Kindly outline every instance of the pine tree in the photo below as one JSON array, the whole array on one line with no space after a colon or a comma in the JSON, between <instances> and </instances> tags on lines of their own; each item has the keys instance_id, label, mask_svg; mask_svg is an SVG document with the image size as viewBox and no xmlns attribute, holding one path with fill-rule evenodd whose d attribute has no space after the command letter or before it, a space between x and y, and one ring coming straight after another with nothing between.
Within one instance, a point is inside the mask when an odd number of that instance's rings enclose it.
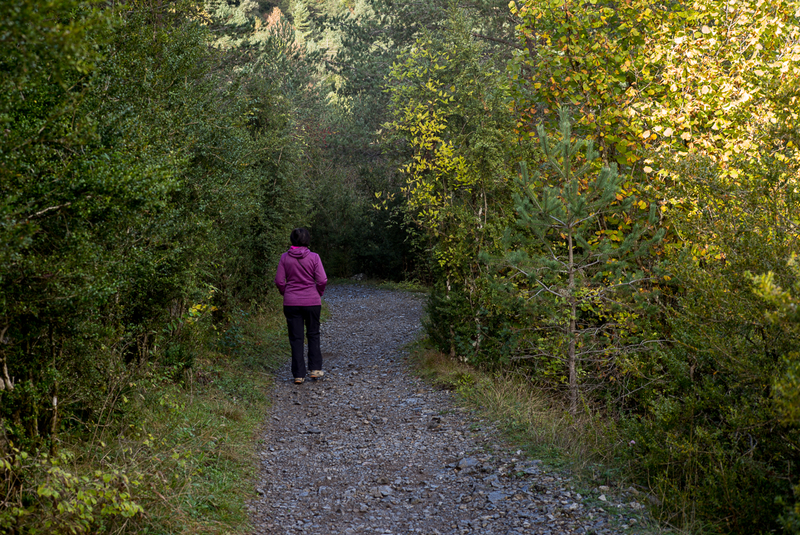
<instances>
[{"instance_id":1,"label":"pine tree","mask_svg":"<svg viewBox=\"0 0 800 535\"><path fill-rule=\"evenodd\" d=\"M297 37L298 42L305 43L311 32L312 27L311 22L311 14L307 5L306 0L294 0L292 10L293 24Z\"/></svg>"},{"instance_id":2,"label":"pine tree","mask_svg":"<svg viewBox=\"0 0 800 535\"><path fill-rule=\"evenodd\" d=\"M543 358L553 364L565 364L567 371L571 412L578 410L580 378L588 374L588 363L595 372L607 375L615 363L615 356L641 344L643 339L635 324L637 313L629 290L641 288L650 278L633 261L647 253L651 245L663 237L664 229L653 232L656 216L655 207L651 206L648 218L635 224L636 212L646 209L646 203L623 195L623 180L615 166L599 168L598 154L590 140L572 140L571 122L567 112L561 109L559 122L560 136L555 140L539 125L538 132L545 159L541 172L529 177L526 163L522 163L515 204L518 218L516 228L506 234L507 254L500 264L517 276L523 273L528 283L521 285L509 277L507 285L516 289L531 313L542 324L534 326L519 358Z\"/></svg>"}]
</instances>

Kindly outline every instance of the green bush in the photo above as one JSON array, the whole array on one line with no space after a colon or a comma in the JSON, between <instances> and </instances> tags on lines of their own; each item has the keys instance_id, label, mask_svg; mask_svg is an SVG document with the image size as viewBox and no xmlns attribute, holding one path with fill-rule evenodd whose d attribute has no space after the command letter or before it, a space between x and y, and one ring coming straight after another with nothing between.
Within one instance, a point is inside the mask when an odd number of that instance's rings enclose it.
<instances>
[{"instance_id":1,"label":"green bush","mask_svg":"<svg viewBox=\"0 0 800 535\"><path fill-rule=\"evenodd\" d=\"M800 437L797 421L784 418L776 403L776 387L789 373L796 354L797 330L790 322L770 322L774 307L757 295L751 274L771 273L781 286L793 287L798 277L785 263L798 246L798 235L783 223L796 218L800 208L795 195L782 189L782 168L753 167L751 176L736 185L718 177L712 168L686 166L682 172L695 174L682 192L703 208L691 216L679 211L671 222L677 235L695 235L691 243L675 243L668 254L673 280L662 296L666 309L663 328L672 342L651 356L650 375L630 385L641 390L630 396L637 413L628 420L630 437L635 441L632 460L646 481L665 497L663 512L668 519L727 533L769 533L780 529L779 518L792 510L794 502L795 467L800 460L796 446Z\"/></svg>"}]
</instances>

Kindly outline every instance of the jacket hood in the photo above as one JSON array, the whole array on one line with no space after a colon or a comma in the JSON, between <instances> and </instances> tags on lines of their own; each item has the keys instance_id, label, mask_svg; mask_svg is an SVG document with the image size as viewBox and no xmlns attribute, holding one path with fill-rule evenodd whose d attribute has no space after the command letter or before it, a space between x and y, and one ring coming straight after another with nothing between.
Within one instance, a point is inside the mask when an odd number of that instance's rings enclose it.
<instances>
[{"instance_id":1,"label":"jacket hood","mask_svg":"<svg viewBox=\"0 0 800 535\"><path fill-rule=\"evenodd\" d=\"M293 257L299 259L305 258L310 252L307 247L293 247L289 249L288 254Z\"/></svg>"}]
</instances>

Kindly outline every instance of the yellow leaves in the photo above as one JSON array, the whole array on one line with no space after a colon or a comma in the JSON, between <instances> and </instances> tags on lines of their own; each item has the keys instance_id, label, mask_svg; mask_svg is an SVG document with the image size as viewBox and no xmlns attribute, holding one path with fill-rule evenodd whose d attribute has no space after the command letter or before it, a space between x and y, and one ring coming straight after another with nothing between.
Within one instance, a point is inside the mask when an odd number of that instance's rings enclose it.
<instances>
[{"instance_id":1,"label":"yellow leaves","mask_svg":"<svg viewBox=\"0 0 800 535\"><path fill-rule=\"evenodd\" d=\"M645 166L643 169L644 173L649 174L653 173L653 168L649 166Z\"/></svg>"},{"instance_id":2,"label":"yellow leaves","mask_svg":"<svg viewBox=\"0 0 800 535\"><path fill-rule=\"evenodd\" d=\"M761 158L756 149L774 125L788 125L796 121L790 117L799 115L797 102L792 102L800 75L800 33L792 18L794 9L781 2L776 6L766 0L759 9L752 0L736 1L697 0L681 6L680 11L651 15L644 9L626 12L623 4L613 15L630 37L638 31L644 39L635 46L610 34L601 8L564 19L549 13L551 2L527 3L533 12L544 14L540 22L524 21L521 26L529 37L538 37L542 47L545 34L556 44L567 32L571 36L570 47L581 51L579 65L569 64L570 59L551 49L552 55L543 56L546 66L527 85L535 87L540 103L573 102L580 106L581 125L593 133L603 150L625 138L630 146L618 148L628 163L645 148L675 157L679 154L696 154L729 168L741 158ZM623 82L632 75L638 82L626 87ZM775 32L782 24L785 28L782 34ZM800 162L800 153L789 157ZM668 173L663 165L659 173Z\"/></svg>"},{"instance_id":3,"label":"yellow leaves","mask_svg":"<svg viewBox=\"0 0 800 535\"><path fill-rule=\"evenodd\" d=\"M646 142L652 141L657 139L657 135L649 130L646 130L640 134L640 137ZM659 128L657 127L653 130L658 130Z\"/></svg>"},{"instance_id":4,"label":"yellow leaves","mask_svg":"<svg viewBox=\"0 0 800 535\"><path fill-rule=\"evenodd\" d=\"M624 237L623 232L618 229L603 229L605 230L596 231L595 233L600 239L604 236L610 240L614 242L622 242ZM562 233L562 238L566 239L566 237Z\"/></svg>"}]
</instances>

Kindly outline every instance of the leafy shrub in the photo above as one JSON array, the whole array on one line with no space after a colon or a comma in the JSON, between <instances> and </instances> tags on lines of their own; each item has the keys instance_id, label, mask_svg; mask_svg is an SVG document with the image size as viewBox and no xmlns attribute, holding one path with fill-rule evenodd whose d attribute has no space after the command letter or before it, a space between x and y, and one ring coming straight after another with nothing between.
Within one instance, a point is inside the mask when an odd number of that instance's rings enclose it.
<instances>
[{"instance_id":1,"label":"leafy shrub","mask_svg":"<svg viewBox=\"0 0 800 535\"><path fill-rule=\"evenodd\" d=\"M38 456L32 456L23 451L13 448L13 457L0 460L7 479L27 481L6 498L14 504L10 507L6 506L0 513L0 529L13 533L37 533L57 535L95 533L100 526L108 529L126 519L144 513L143 508L132 499L132 488L139 484L140 476L132 480L118 470L107 471L95 470L88 474L77 474L68 467L72 456L64 451L53 457L43 453Z\"/></svg>"},{"instance_id":2,"label":"leafy shrub","mask_svg":"<svg viewBox=\"0 0 800 535\"><path fill-rule=\"evenodd\" d=\"M790 289L798 277L785 263L798 246L798 234L783 223L797 218L800 208L795 194L782 188L785 170L780 164L773 168L751 165L748 178L731 183L710 167L693 165L698 162L686 161L682 172L695 178L678 189L699 209L688 214L680 211L671 222L677 235L694 235L694 241L674 244L668 254L674 281L664 292L664 328L674 343L649 356L652 374L633 383L636 414L628 421L635 444L633 461L648 482L666 497L664 511L667 518L730 533L766 533L780 528L778 519L792 509L795 465L800 461L795 445L800 438L797 420L786 419L775 402L781 379L790 376L798 337L792 322L769 321L776 309L756 294L751 275L773 272L774 281Z\"/></svg>"}]
</instances>

